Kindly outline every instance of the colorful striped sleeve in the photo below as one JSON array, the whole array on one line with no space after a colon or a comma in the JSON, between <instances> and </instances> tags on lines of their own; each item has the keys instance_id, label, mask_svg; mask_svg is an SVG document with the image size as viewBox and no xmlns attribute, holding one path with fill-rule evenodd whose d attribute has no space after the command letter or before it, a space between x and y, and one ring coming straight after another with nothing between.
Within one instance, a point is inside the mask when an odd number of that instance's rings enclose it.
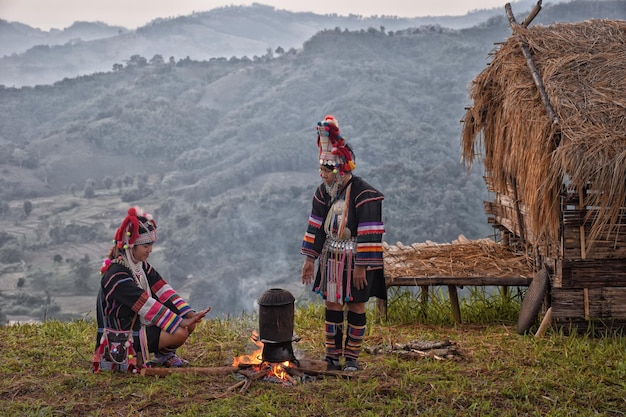
<instances>
[{"instance_id":1,"label":"colorful striped sleeve","mask_svg":"<svg viewBox=\"0 0 626 417\"><path fill-rule=\"evenodd\" d=\"M165 303L170 302L175 306L178 311L179 315L183 316L192 310L191 306L179 295L176 292L162 277L156 283L152 285L151 289L161 303Z\"/></svg>"},{"instance_id":2,"label":"colorful striped sleeve","mask_svg":"<svg viewBox=\"0 0 626 417\"><path fill-rule=\"evenodd\" d=\"M182 317L176 314L155 299L150 296L139 310L139 315L172 335L180 325L183 319Z\"/></svg>"},{"instance_id":3,"label":"colorful striped sleeve","mask_svg":"<svg viewBox=\"0 0 626 417\"><path fill-rule=\"evenodd\" d=\"M376 190L372 189L366 189L356 196L355 200L355 204L359 221L357 228L357 250L355 264L365 266L372 268L383 268L383 249L382 245L383 235L385 231L382 219L382 203L384 196Z\"/></svg>"},{"instance_id":4,"label":"colorful striped sleeve","mask_svg":"<svg viewBox=\"0 0 626 417\"><path fill-rule=\"evenodd\" d=\"M318 187L313 197L312 208L308 221L301 248L301 254L314 258L318 257L322 250L325 238L325 234L323 228L323 223L328 209L325 203L325 196L320 186Z\"/></svg>"}]
</instances>

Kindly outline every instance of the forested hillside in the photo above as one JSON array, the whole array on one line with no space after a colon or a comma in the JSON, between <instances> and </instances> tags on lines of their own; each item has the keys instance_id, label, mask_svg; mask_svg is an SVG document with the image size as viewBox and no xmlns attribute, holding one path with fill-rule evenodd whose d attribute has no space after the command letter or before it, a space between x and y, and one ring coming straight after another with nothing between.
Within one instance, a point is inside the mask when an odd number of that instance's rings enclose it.
<instances>
[{"instance_id":1,"label":"forested hillside","mask_svg":"<svg viewBox=\"0 0 626 417\"><path fill-rule=\"evenodd\" d=\"M456 29L473 27L503 13L502 8L475 10L461 16L432 16L408 18L393 16L375 16L299 13L282 10L254 2L251 6L228 6L181 16L164 16L135 29L109 26L99 22L76 22L71 26L62 30L43 31L15 22L0 21L0 85L20 87L48 84L64 79L103 71L108 72L120 65L125 65L133 56L177 61L181 59L206 60L213 58L242 58L256 60L277 50L300 49L303 43L316 33L326 29L357 30L374 28L392 31L427 25ZM529 0L512 1L513 8L521 13L530 10L537 1ZM544 0L544 6L558 0Z\"/></svg>"},{"instance_id":2,"label":"forested hillside","mask_svg":"<svg viewBox=\"0 0 626 417\"><path fill-rule=\"evenodd\" d=\"M211 304L215 315L251 309L256 298L271 285L289 289L299 298L310 296L299 283L300 247L313 191L319 181L314 125L328 113L337 116L343 134L356 152L357 173L385 192L386 242L451 241L461 234L478 239L491 233L481 206L486 194L480 167L468 173L460 162L460 120L467 104L467 89L473 77L487 65L489 51L510 33L507 20L501 16L474 28L456 31L432 25L389 32L382 28L354 31L325 29L306 41L301 50L283 51L254 60L234 58L168 61L137 56L114 71L70 79L44 86L0 89L0 161L4 173L0 181L0 291L5 313L63 314L64 296L76 294L93 301L98 282L98 269L115 229L130 204L138 204L156 215L160 239L151 260L174 285L183 289L197 308ZM574 2L568 7L595 7L599 2ZM544 10L542 19L558 20L558 15L545 13L557 6ZM600 2L614 7L619 2Z\"/></svg>"},{"instance_id":3,"label":"forested hillside","mask_svg":"<svg viewBox=\"0 0 626 417\"><path fill-rule=\"evenodd\" d=\"M352 30L367 29L371 27L392 31L424 25L438 25L456 29L474 26L501 12L496 10L475 11L464 16L453 16L402 18L391 16L379 16L365 17L357 15L342 16L335 14L322 15L310 13L297 13L255 3L250 6L228 6L184 16L160 18L134 30L116 27L109 27L101 23L79 22L62 31L43 32L23 25L0 20L0 82L7 86L18 86L49 84L62 79L103 71L110 71L114 66L124 64L133 56L142 56L151 59L155 56L178 60L183 59L204 60L221 57L228 59L232 57L255 60L280 48L284 50L299 49L306 40L321 30L338 28Z\"/></svg>"}]
</instances>

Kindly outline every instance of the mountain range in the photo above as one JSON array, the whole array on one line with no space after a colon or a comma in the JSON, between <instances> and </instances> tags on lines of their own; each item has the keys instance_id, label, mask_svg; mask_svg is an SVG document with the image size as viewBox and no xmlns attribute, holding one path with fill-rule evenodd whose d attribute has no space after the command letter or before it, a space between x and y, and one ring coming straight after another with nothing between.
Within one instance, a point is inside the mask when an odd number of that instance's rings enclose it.
<instances>
[{"instance_id":1,"label":"mountain range","mask_svg":"<svg viewBox=\"0 0 626 417\"><path fill-rule=\"evenodd\" d=\"M159 227L159 241L151 257L153 264L199 308L210 305L216 315L253 309L255 299L269 287L289 288L300 301L313 297L298 281L302 259L299 250L315 187L319 184L315 126L327 113L338 117L341 132L356 151L356 173L384 192L385 242L449 242L462 234L473 240L493 233L482 212L487 193L479 163L469 172L460 160L460 125L472 79L488 64L490 51L510 35L509 23L503 13L472 27L457 29L428 25L390 30L386 27L349 30L336 27L319 30L299 46L254 57L155 59L136 54L114 69L32 86L0 88L0 231L0 306L6 314L69 317L91 312L99 278L98 271L117 226L130 205L138 205L155 214ZM544 7L533 24L601 18L626 19L626 1L577 1ZM168 22L175 31L177 18Z\"/></svg>"},{"instance_id":2,"label":"mountain range","mask_svg":"<svg viewBox=\"0 0 626 417\"><path fill-rule=\"evenodd\" d=\"M118 26L110 26L100 22L76 22L68 28L44 31L19 23L0 20L0 84L7 86L20 86L46 84L80 75L111 71L115 64L124 64L133 56L138 55L150 59L157 55L163 58L205 60L216 58L247 57L251 59L266 55L268 51L298 49L308 39L321 30L338 28L352 31L383 27L387 32L428 25L456 29L472 27L504 13L502 9L475 10L462 16L436 16L409 18L390 16L365 17L358 15L343 16L335 14L324 15L292 12L256 3L251 6L229 6L178 17L160 18L134 30ZM514 8L521 13L530 9L535 2L528 0L512 2Z\"/></svg>"}]
</instances>

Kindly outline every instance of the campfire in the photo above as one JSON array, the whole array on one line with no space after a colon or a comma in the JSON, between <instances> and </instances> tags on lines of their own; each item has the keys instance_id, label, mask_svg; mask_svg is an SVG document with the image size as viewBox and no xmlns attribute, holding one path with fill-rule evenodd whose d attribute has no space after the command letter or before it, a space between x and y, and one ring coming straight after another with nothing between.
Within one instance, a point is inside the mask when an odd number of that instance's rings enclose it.
<instances>
[{"instance_id":1,"label":"campfire","mask_svg":"<svg viewBox=\"0 0 626 417\"><path fill-rule=\"evenodd\" d=\"M298 380L288 373L290 369L297 369L298 363L293 354L293 351L282 346L278 349L270 344L268 349L254 331L251 340L256 344L257 348L253 354L239 356L234 358L232 366L240 369L239 374L249 382L260 379L290 385L298 385ZM273 357L284 356L285 351L293 358L279 362L268 360ZM293 374L299 374L294 371Z\"/></svg>"},{"instance_id":2,"label":"campfire","mask_svg":"<svg viewBox=\"0 0 626 417\"><path fill-rule=\"evenodd\" d=\"M292 342L299 340L294 335L294 305L295 299L292 294L285 290L275 288L264 292L257 301L259 308L259 334L254 333L251 339L257 347L257 351L250 355L245 355L234 358L233 365L241 368L240 373L249 381L261 378L290 385L297 385L297 380L289 373L289 369L298 367L298 362L293 351Z\"/></svg>"}]
</instances>

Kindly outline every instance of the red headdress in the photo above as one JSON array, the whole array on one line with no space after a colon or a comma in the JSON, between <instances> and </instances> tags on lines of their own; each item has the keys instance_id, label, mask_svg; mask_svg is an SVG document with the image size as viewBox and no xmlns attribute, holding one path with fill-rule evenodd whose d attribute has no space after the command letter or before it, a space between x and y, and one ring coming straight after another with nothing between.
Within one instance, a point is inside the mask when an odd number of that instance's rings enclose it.
<instances>
[{"instance_id":1,"label":"red headdress","mask_svg":"<svg viewBox=\"0 0 626 417\"><path fill-rule=\"evenodd\" d=\"M318 122L316 129L318 133L317 139L317 143L319 151L319 159L320 165L327 165L339 170L340 174L351 171L355 168L355 164L353 160L353 154L351 150L347 145L344 138L340 134L337 120L331 115L327 115L323 121Z\"/></svg>"},{"instance_id":2,"label":"red headdress","mask_svg":"<svg viewBox=\"0 0 626 417\"><path fill-rule=\"evenodd\" d=\"M123 249L138 244L154 243L157 239L156 232L157 227L155 221L151 215L142 211L141 207L134 206L129 209L126 216L117 230L115 236L115 243L118 249Z\"/></svg>"}]
</instances>

